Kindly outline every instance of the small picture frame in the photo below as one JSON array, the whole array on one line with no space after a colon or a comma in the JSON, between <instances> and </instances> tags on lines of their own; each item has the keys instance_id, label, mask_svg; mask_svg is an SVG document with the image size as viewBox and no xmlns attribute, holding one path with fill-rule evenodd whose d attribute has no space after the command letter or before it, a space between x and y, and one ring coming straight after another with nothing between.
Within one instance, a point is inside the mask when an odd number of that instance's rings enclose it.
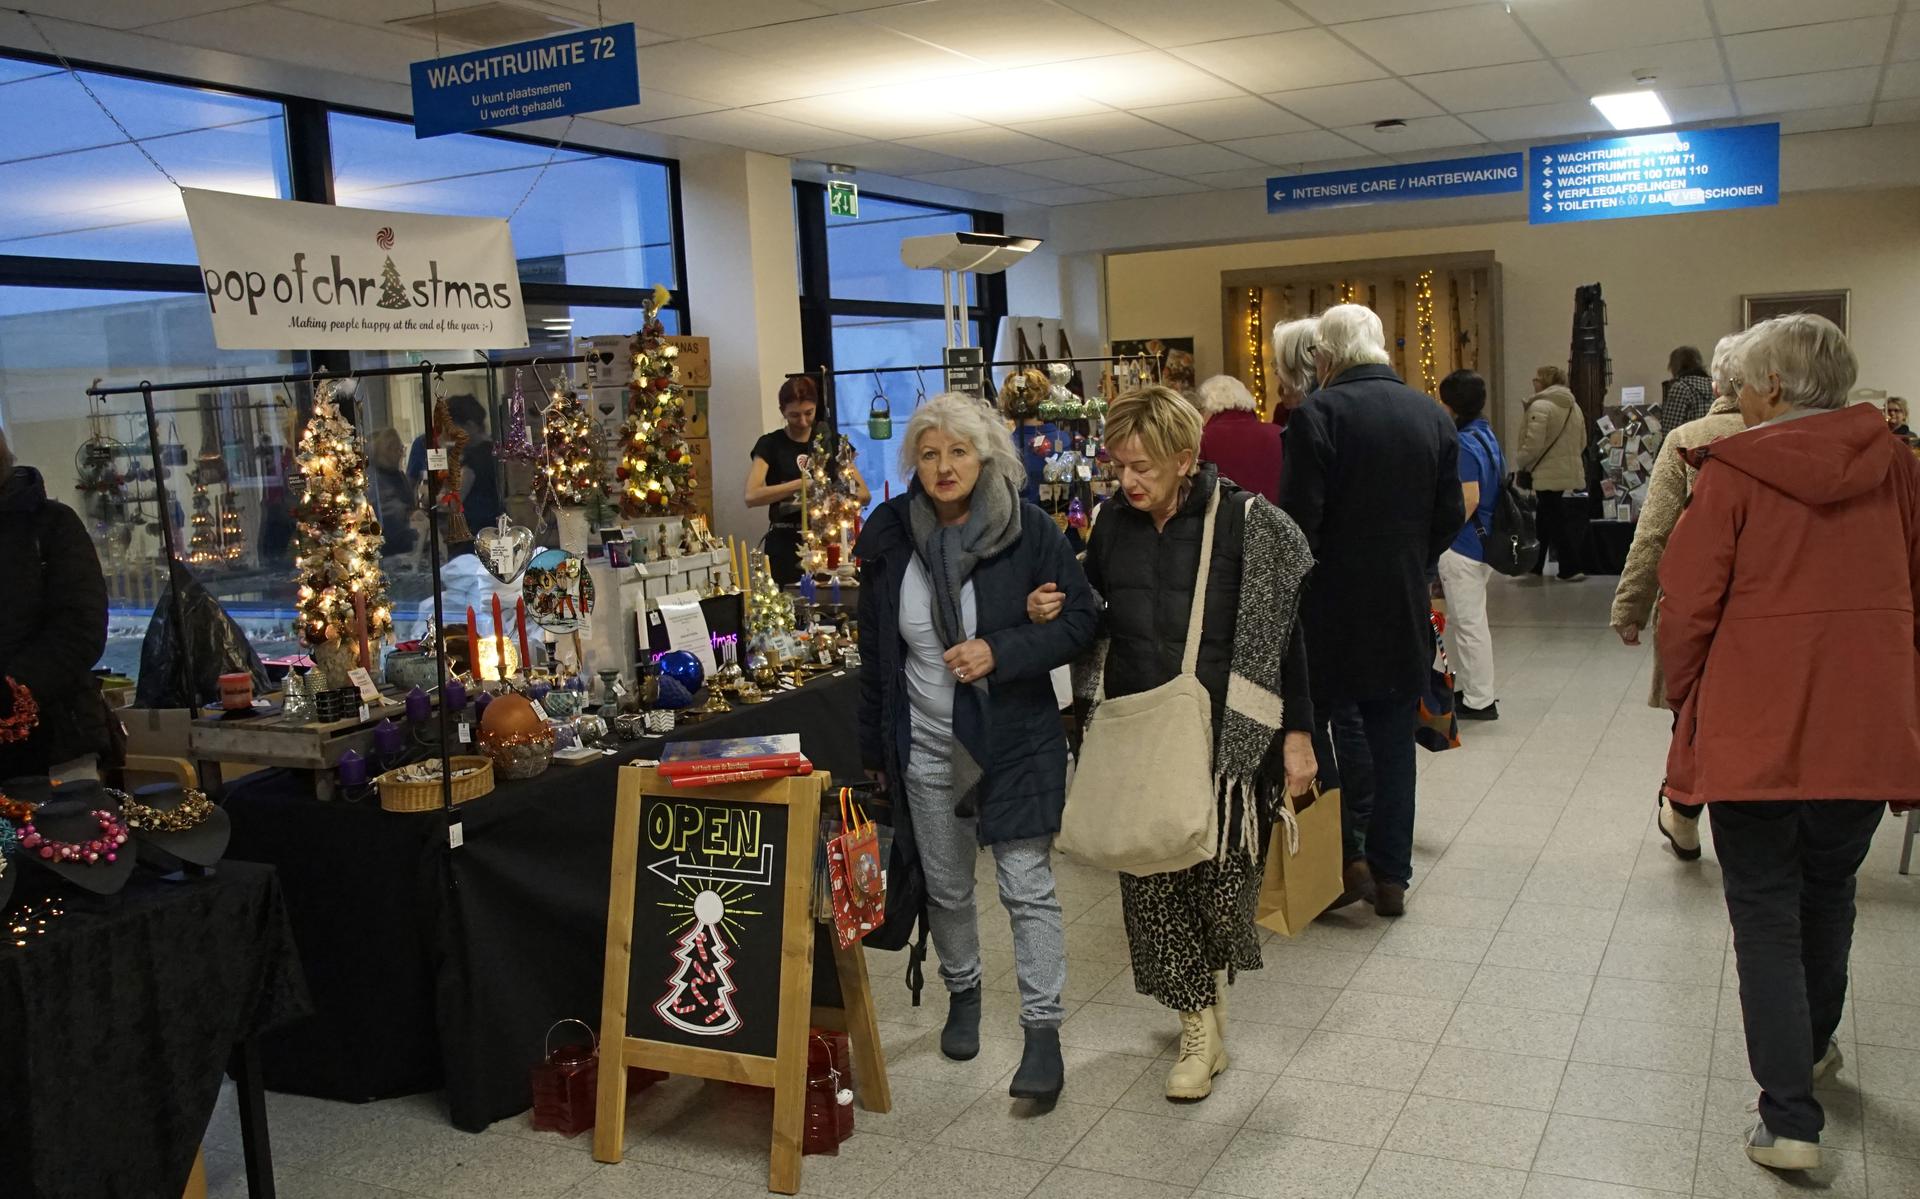
<instances>
[{"instance_id":1,"label":"small picture frame","mask_svg":"<svg viewBox=\"0 0 1920 1199\"><path fill-rule=\"evenodd\" d=\"M689 542L705 550L712 550L720 548L718 540L711 530L706 517L702 515L689 515L684 518Z\"/></svg>"},{"instance_id":2,"label":"small picture frame","mask_svg":"<svg viewBox=\"0 0 1920 1199\"><path fill-rule=\"evenodd\" d=\"M1850 289L1838 289L1754 294L1742 296L1742 329L1749 329L1759 323L1779 316L1804 312L1822 316L1833 322L1844 334L1850 336Z\"/></svg>"}]
</instances>

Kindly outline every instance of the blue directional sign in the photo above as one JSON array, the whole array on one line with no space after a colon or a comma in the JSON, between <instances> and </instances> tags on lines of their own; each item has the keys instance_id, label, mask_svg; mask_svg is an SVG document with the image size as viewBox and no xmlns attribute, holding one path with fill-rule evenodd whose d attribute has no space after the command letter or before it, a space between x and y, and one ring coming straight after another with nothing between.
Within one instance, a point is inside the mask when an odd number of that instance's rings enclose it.
<instances>
[{"instance_id":1,"label":"blue directional sign","mask_svg":"<svg viewBox=\"0 0 1920 1199\"><path fill-rule=\"evenodd\" d=\"M1529 153L1528 192L1530 224L1552 224L1775 205L1779 198L1779 125L1775 123L1731 128L1675 131L1531 148Z\"/></svg>"},{"instance_id":2,"label":"blue directional sign","mask_svg":"<svg viewBox=\"0 0 1920 1199\"><path fill-rule=\"evenodd\" d=\"M1267 188L1269 214L1300 210L1408 200L1444 198L1521 191L1523 186L1521 154L1514 153L1270 178Z\"/></svg>"},{"instance_id":3,"label":"blue directional sign","mask_svg":"<svg viewBox=\"0 0 1920 1199\"><path fill-rule=\"evenodd\" d=\"M582 31L411 64L415 137L420 138L633 105L640 102L635 27L631 23Z\"/></svg>"}]
</instances>

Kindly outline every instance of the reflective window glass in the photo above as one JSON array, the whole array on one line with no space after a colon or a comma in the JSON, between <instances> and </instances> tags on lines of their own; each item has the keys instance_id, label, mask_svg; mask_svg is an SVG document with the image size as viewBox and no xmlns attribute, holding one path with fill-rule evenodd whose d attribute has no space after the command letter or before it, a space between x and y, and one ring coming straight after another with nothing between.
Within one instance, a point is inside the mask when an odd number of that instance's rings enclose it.
<instances>
[{"instance_id":1,"label":"reflective window glass","mask_svg":"<svg viewBox=\"0 0 1920 1199\"><path fill-rule=\"evenodd\" d=\"M903 238L947 232L972 231L974 218L969 213L929 207L863 195L858 218L826 217L831 296L835 299L940 304L942 299L941 271L909 269L900 259L900 244ZM963 275L969 303L974 297L974 275Z\"/></svg>"}]
</instances>

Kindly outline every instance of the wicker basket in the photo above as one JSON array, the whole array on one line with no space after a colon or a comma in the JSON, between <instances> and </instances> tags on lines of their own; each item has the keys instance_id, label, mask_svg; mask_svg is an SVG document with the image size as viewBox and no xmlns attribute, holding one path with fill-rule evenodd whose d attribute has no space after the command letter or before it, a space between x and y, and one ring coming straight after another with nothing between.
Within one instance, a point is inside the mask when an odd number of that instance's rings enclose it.
<instances>
[{"instance_id":1,"label":"wicker basket","mask_svg":"<svg viewBox=\"0 0 1920 1199\"><path fill-rule=\"evenodd\" d=\"M426 781L402 781L396 777L398 771L390 771L378 777L380 804L384 810L398 812L419 812L435 810L442 806L441 781L437 778ZM457 805L486 795L494 789L494 774L491 760L481 755L456 755L451 758L451 766L456 775L452 788L452 802ZM459 778L459 771L469 767L478 767L478 773Z\"/></svg>"}]
</instances>

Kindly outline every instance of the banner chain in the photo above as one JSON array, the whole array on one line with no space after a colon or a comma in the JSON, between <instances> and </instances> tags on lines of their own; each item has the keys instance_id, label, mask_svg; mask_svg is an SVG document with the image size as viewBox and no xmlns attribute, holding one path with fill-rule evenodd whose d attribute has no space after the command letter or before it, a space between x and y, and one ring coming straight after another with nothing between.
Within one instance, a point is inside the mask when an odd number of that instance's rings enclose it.
<instances>
[{"instance_id":1,"label":"banner chain","mask_svg":"<svg viewBox=\"0 0 1920 1199\"><path fill-rule=\"evenodd\" d=\"M31 13L24 10L16 10L39 37L49 51L85 93L126 139L156 170L178 189L184 190L183 186L128 129L88 84L76 69L59 51Z\"/></svg>"}]
</instances>

